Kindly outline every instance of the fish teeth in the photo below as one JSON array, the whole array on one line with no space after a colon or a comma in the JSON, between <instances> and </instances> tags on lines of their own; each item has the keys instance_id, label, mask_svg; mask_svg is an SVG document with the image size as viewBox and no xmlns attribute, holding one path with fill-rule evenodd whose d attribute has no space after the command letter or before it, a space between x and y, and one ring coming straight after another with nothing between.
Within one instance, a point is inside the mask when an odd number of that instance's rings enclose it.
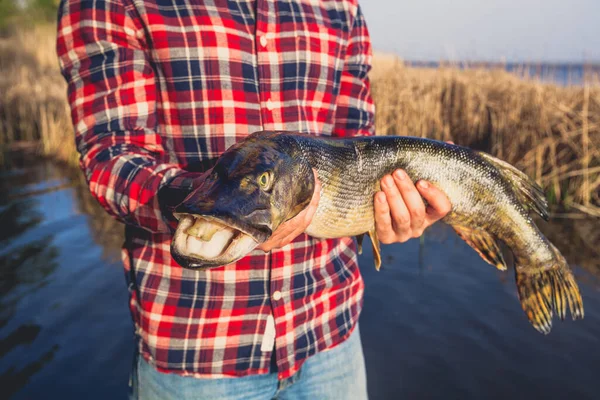
<instances>
[{"instance_id":1,"label":"fish teeth","mask_svg":"<svg viewBox=\"0 0 600 400\"><path fill-rule=\"evenodd\" d=\"M210 241L206 241L201 238L190 235L187 236L185 244L186 244L186 253L193 254L197 257L205 259L213 259L223 254L228 249L234 238L236 231L229 229L220 229L212 234Z\"/></svg>"},{"instance_id":2,"label":"fish teeth","mask_svg":"<svg viewBox=\"0 0 600 400\"><path fill-rule=\"evenodd\" d=\"M213 221L209 221L201 217L192 217L194 220L192 226L186 230L187 234L196 238L202 241L207 242L211 241L213 237L216 233L221 231L227 228L227 227L218 223Z\"/></svg>"}]
</instances>

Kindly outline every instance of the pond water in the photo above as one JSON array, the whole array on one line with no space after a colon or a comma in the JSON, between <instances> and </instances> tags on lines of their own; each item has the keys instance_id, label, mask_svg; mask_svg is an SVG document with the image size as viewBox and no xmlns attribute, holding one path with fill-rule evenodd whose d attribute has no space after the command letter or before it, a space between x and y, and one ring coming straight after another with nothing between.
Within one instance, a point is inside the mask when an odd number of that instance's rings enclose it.
<instances>
[{"instance_id":1,"label":"pond water","mask_svg":"<svg viewBox=\"0 0 600 400\"><path fill-rule=\"evenodd\" d=\"M518 302L512 269L503 273L486 264L444 224L431 227L422 240L383 247L384 267L378 272L373 269L371 247L367 243L360 262L366 284L365 305L360 321L371 399L432 398L548 398L597 399L600 395L600 382L597 371L600 360L600 271L597 221L578 220L543 226L572 264L583 295L586 315L583 321L555 321L551 334L543 337L527 321ZM122 226L108 218L89 196L78 173L68 172L50 163L16 162L12 168L0 172L0 398L30 399L53 398L125 399L133 345L125 282L118 252L122 239Z\"/></svg>"}]
</instances>

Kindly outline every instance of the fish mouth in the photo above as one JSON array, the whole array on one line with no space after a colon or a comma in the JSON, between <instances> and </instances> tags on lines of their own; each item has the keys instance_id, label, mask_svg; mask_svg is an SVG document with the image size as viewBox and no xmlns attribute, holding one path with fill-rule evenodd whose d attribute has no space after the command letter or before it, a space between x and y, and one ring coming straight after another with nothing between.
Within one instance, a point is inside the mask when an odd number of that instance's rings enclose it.
<instances>
[{"instance_id":1,"label":"fish mouth","mask_svg":"<svg viewBox=\"0 0 600 400\"><path fill-rule=\"evenodd\" d=\"M176 262L184 268L197 269L204 269L217 267L235 262L249 253L262 241L256 233L225 220L211 216L182 213L173 214L180 221L171 243L171 253Z\"/></svg>"}]
</instances>

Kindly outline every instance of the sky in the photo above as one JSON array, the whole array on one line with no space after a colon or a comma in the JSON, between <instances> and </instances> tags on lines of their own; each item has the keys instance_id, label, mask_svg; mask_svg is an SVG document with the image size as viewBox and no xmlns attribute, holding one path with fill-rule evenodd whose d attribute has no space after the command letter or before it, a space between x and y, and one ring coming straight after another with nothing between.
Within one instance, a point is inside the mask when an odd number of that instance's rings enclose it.
<instances>
[{"instance_id":1,"label":"sky","mask_svg":"<svg viewBox=\"0 0 600 400\"><path fill-rule=\"evenodd\" d=\"M473 60L519 62L581 62L600 61L600 0L398 0L358 0L365 16L375 51L394 53L407 60L431 61L450 60Z\"/></svg>"}]
</instances>

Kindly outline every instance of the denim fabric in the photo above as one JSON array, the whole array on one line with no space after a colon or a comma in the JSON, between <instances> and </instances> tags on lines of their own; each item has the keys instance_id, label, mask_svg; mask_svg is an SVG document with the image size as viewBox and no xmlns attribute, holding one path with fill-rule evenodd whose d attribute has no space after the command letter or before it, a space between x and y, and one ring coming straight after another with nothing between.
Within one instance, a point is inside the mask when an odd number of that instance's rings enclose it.
<instances>
[{"instance_id":1,"label":"denim fabric","mask_svg":"<svg viewBox=\"0 0 600 400\"><path fill-rule=\"evenodd\" d=\"M278 381L276 371L261 375L253 375L237 378L202 379L158 372L141 357L135 357L132 373L130 400L184 400L191 399L214 400L329 400L367 400L366 374L364 359L358 324L355 329L347 340L330 350L316 354L308 359L297 373L286 379Z\"/></svg>"}]
</instances>

